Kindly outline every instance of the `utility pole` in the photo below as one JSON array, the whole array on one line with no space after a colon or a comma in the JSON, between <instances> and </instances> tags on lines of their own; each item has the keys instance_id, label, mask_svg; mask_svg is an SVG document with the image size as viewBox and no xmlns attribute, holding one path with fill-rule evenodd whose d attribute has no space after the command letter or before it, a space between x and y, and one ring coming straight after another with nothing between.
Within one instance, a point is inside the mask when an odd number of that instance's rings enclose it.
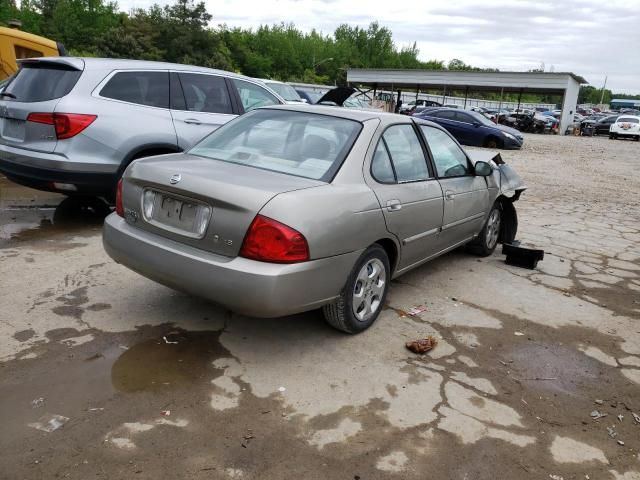
<instances>
[{"instance_id":1,"label":"utility pole","mask_svg":"<svg viewBox=\"0 0 640 480\"><path fill-rule=\"evenodd\" d=\"M602 88L600 102L601 105L603 103L604 93L608 77L609 76L605 76L605 79L604 84Z\"/></svg>"}]
</instances>

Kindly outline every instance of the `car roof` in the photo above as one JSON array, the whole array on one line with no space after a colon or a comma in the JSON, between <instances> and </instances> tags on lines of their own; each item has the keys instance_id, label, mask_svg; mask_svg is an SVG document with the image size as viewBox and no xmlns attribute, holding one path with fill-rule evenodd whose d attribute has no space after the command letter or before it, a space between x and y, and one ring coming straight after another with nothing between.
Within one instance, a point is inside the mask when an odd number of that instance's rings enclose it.
<instances>
[{"instance_id":1,"label":"car roof","mask_svg":"<svg viewBox=\"0 0 640 480\"><path fill-rule=\"evenodd\" d=\"M300 105L289 104L285 105L275 105L261 108L266 109L272 109L302 112L309 112L353 120L361 122L373 119L377 119L386 124L404 123L409 124L413 122L442 128L435 123L421 118L373 110L362 110L349 108L345 108L337 106L315 105L302 104Z\"/></svg>"},{"instance_id":2,"label":"car roof","mask_svg":"<svg viewBox=\"0 0 640 480\"><path fill-rule=\"evenodd\" d=\"M128 70L140 69L149 70L173 70L211 73L254 81L251 77L240 75L233 72L196 66L164 62L141 60L118 59L110 58L76 57L43 57L41 58L20 60L24 63L37 62L56 63L70 65L91 70Z\"/></svg>"}]
</instances>

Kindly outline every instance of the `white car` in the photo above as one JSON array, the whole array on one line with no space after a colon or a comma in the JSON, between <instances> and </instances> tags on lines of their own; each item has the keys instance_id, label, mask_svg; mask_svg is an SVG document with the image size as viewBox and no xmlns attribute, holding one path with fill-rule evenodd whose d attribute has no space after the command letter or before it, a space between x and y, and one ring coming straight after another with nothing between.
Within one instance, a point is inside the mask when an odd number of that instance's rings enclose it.
<instances>
[{"instance_id":1,"label":"white car","mask_svg":"<svg viewBox=\"0 0 640 480\"><path fill-rule=\"evenodd\" d=\"M637 141L640 141L640 116L622 115L611 125L609 136L610 139L625 138L633 138Z\"/></svg>"}]
</instances>

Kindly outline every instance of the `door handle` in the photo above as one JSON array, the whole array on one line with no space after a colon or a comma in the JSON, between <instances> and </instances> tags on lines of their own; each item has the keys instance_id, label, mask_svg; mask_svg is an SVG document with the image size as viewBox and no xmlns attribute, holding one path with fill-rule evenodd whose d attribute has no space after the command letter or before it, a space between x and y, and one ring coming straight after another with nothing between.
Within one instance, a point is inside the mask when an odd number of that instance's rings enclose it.
<instances>
[{"instance_id":1,"label":"door handle","mask_svg":"<svg viewBox=\"0 0 640 480\"><path fill-rule=\"evenodd\" d=\"M387 201L386 205L389 212L396 211L400 210L402 207L402 203L397 199L393 199Z\"/></svg>"},{"instance_id":2,"label":"door handle","mask_svg":"<svg viewBox=\"0 0 640 480\"><path fill-rule=\"evenodd\" d=\"M453 191L449 190L445 191L445 199L448 200L454 200L455 194Z\"/></svg>"},{"instance_id":3,"label":"door handle","mask_svg":"<svg viewBox=\"0 0 640 480\"><path fill-rule=\"evenodd\" d=\"M191 118L184 120L184 123L196 125L200 125L201 123L199 120Z\"/></svg>"}]
</instances>

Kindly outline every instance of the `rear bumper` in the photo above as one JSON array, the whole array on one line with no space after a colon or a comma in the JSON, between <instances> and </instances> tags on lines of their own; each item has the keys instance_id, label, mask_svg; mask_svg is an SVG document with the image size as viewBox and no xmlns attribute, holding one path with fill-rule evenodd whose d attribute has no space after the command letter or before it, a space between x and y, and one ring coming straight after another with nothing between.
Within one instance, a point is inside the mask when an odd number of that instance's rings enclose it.
<instances>
[{"instance_id":1,"label":"rear bumper","mask_svg":"<svg viewBox=\"0 0 640 480\"><path fill-rule=\"evenodd\" d=\"M639 132L616 131L610 132L615 135L619 138L635 138L633 139L640 137L640 132Z\"/></svg>"},{"instance_id":2,"label":"rear bumper","mask_svg":"<svg viewBox=\"0 0 640 480\"><path fill-rule=\"evenodd\" d=\"M211 300L241 314L257 317L277 317L314 309L330 302L338 296L346 281L349 274L362 252L358 251L332 257L295 264L275 264L254 261L240 257L230 258L197 249L131 226L125 220L114 213L105 220L103 231L103 242L106 252L116 261L144 276L170 287Z\"/></svg>"},{"instance_id":3,"label":"rear bumper","mask_svg":"<svg viewBox=\"0 0 640 480\"><path fill-rule=\"evenodd\" d=\"M91 165L81 162L70 161L63 156L51 153L38 152L11 147L0 144L0 172L15 182L33 188L50 191L60 191L71 194L101 195L112 193L117 177L117 165ZM51 184L53 182L72 184L76 186L77 191L67 191L54 188Z\"/></svg>"}]
</instances>

